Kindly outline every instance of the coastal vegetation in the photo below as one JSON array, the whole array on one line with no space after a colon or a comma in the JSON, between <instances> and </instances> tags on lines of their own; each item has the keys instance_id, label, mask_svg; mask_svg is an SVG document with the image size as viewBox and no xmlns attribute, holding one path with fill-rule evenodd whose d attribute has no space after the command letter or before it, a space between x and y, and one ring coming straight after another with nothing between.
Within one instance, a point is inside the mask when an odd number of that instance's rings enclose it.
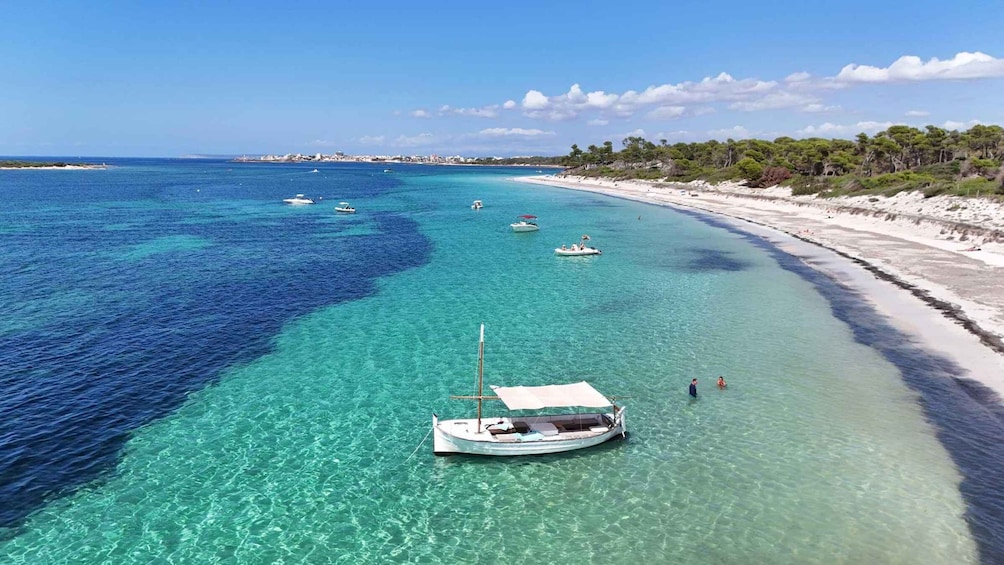
<instances>
[{"instance_id":1,"label":"coastal vegetation","mask_svg":"<svg viewBox=\"0 0 1004 565\"><path fill-rule=\"evenodd\" d=\"M753 139L670 144L664 139L657 144L640 137L628 137L622 141L623 148L615 152L611 141L581 149L576 144L562 161L572 175L680 182L703 180L710 182L745 181L750 187L791 186L793 194L818 194L825 196L872 194L890 195L907 190L919 190L929 197L942 194L1001 197L1004 193L1004 128L997 125L975 125L966 131L948 130L930 124L923 129L897 124L872 136L860 132L854 140L780 137L772 141Z\"/></svg>"},{"instance_id":2,"label":"coastal vegetation","mask_svg":"<svg viewBox=\"0 0 1004 565\"><path fill-rule=\"evenodd\" d=\"M566 166L565 157L531 156L523 157L510 157L506 158L500 157L479 157L472 160L472 164L499 166L533 166L556 167L562 167Z\"/></svg>"},{"instance_id":3,"label":"coastal vegetation","mask_svg":"<svg viewBox=\"0 0 1004 565\"><path fill-rule=\"evenodd\" d=\"M36 168L45 167L49 168L54 167L83 166L92 166L83 163L49 162L16 160L0 160L0 168Z\"/></svg>"}]
</instances>

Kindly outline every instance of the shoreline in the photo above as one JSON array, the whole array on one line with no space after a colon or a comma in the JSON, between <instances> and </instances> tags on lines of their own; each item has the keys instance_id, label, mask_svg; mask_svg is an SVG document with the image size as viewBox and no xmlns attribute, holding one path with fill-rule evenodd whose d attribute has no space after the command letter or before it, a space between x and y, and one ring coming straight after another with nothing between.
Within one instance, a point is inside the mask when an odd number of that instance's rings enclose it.
<instances>
[{"instance_id":1,"label":"shoreline","mask_svg":"<svg viewBox=\"0 0 1004 565\"><path fill-rule=\"evenodd\" d=\"M925 216L926 222L916 216L878 209L880 203L874 201L875 214L863 214L853 201L812 201L812 197L785 197L778 188L753 190L733 184L712 186L701 183L675 184L549 176L515 177L515 181L590 192L677 209L722 220L742 231L755 235L857 292L895 327L918 339L924 347L946 355L967 373L955 376L971 379L996 392L998 403L1004 398L1004 292L994 292L992 286L981 300L963 298L966 291L998 279L1004 286L1004 248L997 222L1004 226L1004 214L989 209L989 225L973 224L936 216ZM955 232L945 226L955 223ZM946 208L959 207L955 204L945 204Z\"/></svg>"},{"instance_id":2,"label":"shoreline","mask_svg":"<svg viewBox=\"0 0 1004 565\"><path fill-rule=\"evenodd\" d=\"M68 165L64 166L36 166L14 167L0 167L0 170L105 170L109 167L105 165Z\"/></svg>"}]
</instances>

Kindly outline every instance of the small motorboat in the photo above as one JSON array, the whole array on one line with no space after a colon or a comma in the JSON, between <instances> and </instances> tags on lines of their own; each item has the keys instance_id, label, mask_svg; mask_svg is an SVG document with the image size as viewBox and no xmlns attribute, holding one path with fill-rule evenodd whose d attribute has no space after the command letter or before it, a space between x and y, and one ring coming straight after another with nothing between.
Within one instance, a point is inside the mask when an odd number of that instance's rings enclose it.
<instances>
[{"instance_id":1,"label":"small motorboat","mask_svg":"<svg viewBox=\"0 0 1004 565\"><path fill-rule=\"evenodd\" d=\"M587 246L585 242L590 240L589 235L583 235L581 242L577 244L572 244L569 248L564 245L555 249L555 254L559 256L582 256L599 255L603 252L593 247Z\"/></svg>"},{"instance_id":2,"label":"small motorboat","mask_svg":"<svg viewBox=\"0 0 1004 565\"><path fill-rule=\"evenodd\" d=\"M471 209L478 210L482 209L483 208L483 204L481 200L475 200L471 206Z\"/></svg>"},{"instance_id":3,"label":"small motorboat","mask_svg":"<svg viewBox=\"0 0 1004 565\"><path fill-rule=\"evenodd\" d=\"M518 221L510 225L513 232L527 232L538 231L539 227L535 221L537 218L536 216L527 214L525 215L518 216Z\"/></svg>"},{"instance_id":4,"label":"small motorboat","mask_svg":"<svg viewBox=\"0 0 1004 565\"><path fill-rule=\"evenodd\" d=\"M392 169L388 168L383 170L384 173L391 173L393 172Z\"/></svg>"},{"instance_id":5,"label":"small motorboat","mask_svg":"<svg viewBox=\"0 0 1004 565\"><path fill-rule=\"evenodd\" d=\"M335 208L336 213L344 213L351 214L356 212L355 208L350 206L348 202L340 202Z\"/></svg>"},{"instance_id":6,"label":"small motorboat","mask_svg":"<svg viewBox=\"0 0 1004 565\"><path fill-rule=\"evenodd\" d=\"M317 173L320 171L316 168L312 170L311 173Z\"/></svg>"},{"instance_id":7,"label":"small motorboat","mask_svg":"<svg viewBox=\"0 0 1004 565\"><path fill-rule=\"evenodd\" d=\"M287 204L294 205L306 205L315 203L313 199L307 197L303 194L298 194L294 197L285 199L282 201Z\"/></svg>"}]
</instances>

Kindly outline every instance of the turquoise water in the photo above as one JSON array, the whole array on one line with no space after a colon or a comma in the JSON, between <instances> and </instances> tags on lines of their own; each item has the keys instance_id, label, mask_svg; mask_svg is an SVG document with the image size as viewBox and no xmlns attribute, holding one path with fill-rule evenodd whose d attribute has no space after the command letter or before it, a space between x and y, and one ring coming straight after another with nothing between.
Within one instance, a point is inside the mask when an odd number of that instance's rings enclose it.
<instances>
[{"instance_id":1,"label":"turquoise water","mask_svg":"<svg viewBox=\"0 0 1004 565\"><path fill-rule=\"evenodd\" d=\"M134 267L180 254L213 260L221 245L197 226L223 221L263 221L279 232L299 218L311 218L298 237L317 240L309 252L345 262L403 264L374 279L372 293L315 308L284 321L262 353L227 365L217 379L190 391L177 408L130 431L112 469L33 510L0 547L0 561L33 563L168 562L336 562L517 563L521 562L824 563L967 563L981 559L967 521L961 474L923 409L920 395L880 350L863 343L816 284L781 264L776 253L740 234L671 210L587 194L510 182L512 172L403 167L385 190L349 199L360 213L338 218L324 205L259 218L255 206L277 208L274 201L225 206L184 218L191 232L160 235L104 252L109 262ZM448 399L449 394L471 394L475 385L478 324L486 324L486 382L505 385L558 383L586 379L604 393L626 395L629 439L578 453L522 459L435 458L427 435L432 412L451 418L472 414L472 404ZM69 290L33 307L51 317L67 305L87 309L102 298ZM557 259L551 250L587 232L603 256ZM386 246L367 248L369 239L390 229L383 213L414 221L414 230ZM510 234L508 224L523 212L539 215L539 233ZM687 398L690 378L700 378L698 401ZM136 230L126 222L112 222L106 231ZM723 392L713 386L718 374L730 382ZM486 202L480 213L468 208L475 198ZM339 246L351 240L364 243L350 252ZM31 324L4 320L12 332ZM405 265L412 247L421 264Z\"/></svg>"}]
</instances>

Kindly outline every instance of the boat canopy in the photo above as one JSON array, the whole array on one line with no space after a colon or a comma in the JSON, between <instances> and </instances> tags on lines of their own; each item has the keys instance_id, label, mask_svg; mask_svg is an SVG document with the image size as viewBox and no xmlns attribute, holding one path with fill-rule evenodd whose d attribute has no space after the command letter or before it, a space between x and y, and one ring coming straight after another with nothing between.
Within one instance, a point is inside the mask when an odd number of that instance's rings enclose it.
<instances>
[{"instance_id":1,"label":"boat canopy","mask_svg":"<svg viewBox=\"0 0 1004 565\"><path fill-rule=\"evenodd\" d=\"M490 387L509 410L518 410L569 407L592 407L599 408L611 406L610 401L585 381L576 383L559 385L505 387L497 386Z\"/></svg>"},{"instance_id":2,"label":"boat canopy","mask_svg":"<svg viewBox=\"0 0 1004 565\"><path fill-rule=\"evenodd\" d=\"M528 219L536 219L537 217L533 215L527 215L529 214L525 215L522 215L518 216L519 218Z\"/></svg>"}]
</instances>

